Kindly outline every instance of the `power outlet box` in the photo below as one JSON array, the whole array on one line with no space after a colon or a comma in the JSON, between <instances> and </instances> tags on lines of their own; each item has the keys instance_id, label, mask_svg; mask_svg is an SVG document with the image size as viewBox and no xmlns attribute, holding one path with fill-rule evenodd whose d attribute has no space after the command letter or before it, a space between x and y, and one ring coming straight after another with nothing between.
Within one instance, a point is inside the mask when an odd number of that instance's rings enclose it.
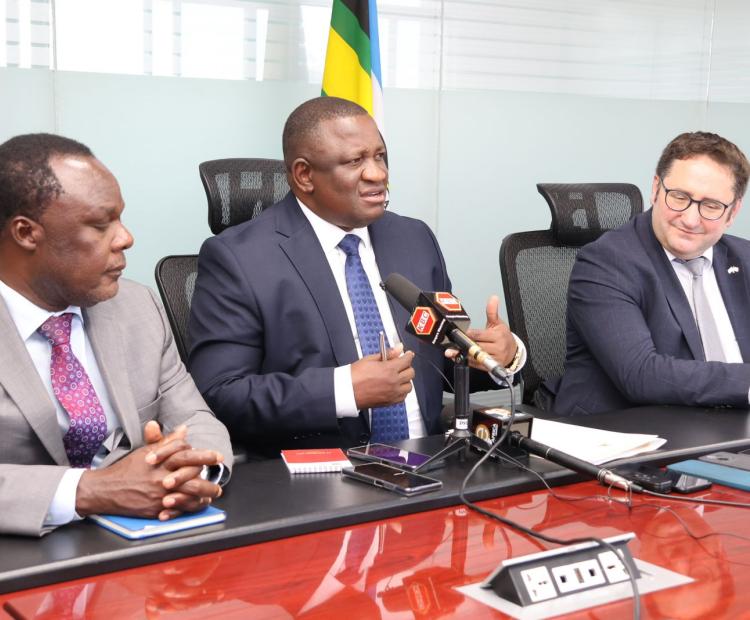
<instances>
[{"instance_id":1,"label":"power outlet box","mask_svg":"<svg viewBox=\"0 0 750 620\"><path fill-rule=\"evenodd\" d=\"M504 599L523 606L574 594L628 580L628 567L636 580L640 575L626 544L636 536L633 532L604 539L615 548L616 552L595 543L582 543L516 558L505 560L481 586L492 590Z\"/></svg>"}]
</instances>

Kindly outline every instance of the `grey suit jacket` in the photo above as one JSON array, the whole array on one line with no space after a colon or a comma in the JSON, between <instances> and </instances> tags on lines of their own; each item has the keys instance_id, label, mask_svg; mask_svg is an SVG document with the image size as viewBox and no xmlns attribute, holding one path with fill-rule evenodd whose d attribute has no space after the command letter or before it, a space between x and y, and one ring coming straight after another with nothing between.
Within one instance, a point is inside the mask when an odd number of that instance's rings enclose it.
<instances>
[{"instance_id":1,"label":"grey suit jacket","mask_svg":"<svg viewBox=\"0 0 750 620\"><path fill-rule=\"evenodd\" d=\"M553 410L556 415L589 414L647 404L747 407L750 384L750 363L705 362L700 336L686 296L663 249L653 233L651 215L649 210L582 249L573 268L568 292L567 353L564 376L558 386L546 384L556 395ZM750 242L725 234L714 247L714 271L743 359L750 362L750 322L747 315L750 302Z\"/></svg>"},{"instance_id":2,"label":"grey suit jacket","mask_svg":"<svg viewBox=\"0 0 750 620\"><path fill-rule=\"evenodd\" d=\"M217 450L224 455L226 465L231 467L232 449L226 429L211 413L180 360L170 328L160 303L149 288L121 279L119 292L114 298L83 310L85 328L95 354L114 409L123 431L122 438L100 466L105 467L143 445L142 428L148 420L158 420L167 432L182 423L189 426L188 440L194 447ZM42 535L51 529L42 526L60 479L69 466L54 406L3 302L0 297L0 533Z\"/></svg>"}]
</instances>

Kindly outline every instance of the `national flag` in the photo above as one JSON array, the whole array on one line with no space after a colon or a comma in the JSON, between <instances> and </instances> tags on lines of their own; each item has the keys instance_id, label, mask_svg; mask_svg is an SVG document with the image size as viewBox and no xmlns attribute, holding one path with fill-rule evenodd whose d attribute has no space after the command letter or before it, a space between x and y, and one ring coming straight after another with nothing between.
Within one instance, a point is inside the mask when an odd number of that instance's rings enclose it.
<instances>
[{"instance_id":1,"label":"national flag","mask_svg":"<svg viewBox=\"0 0 750 620\"><path fill-rule=\"evenodd\" d=\"M322 86L322 94L326 96L334 96L354 101L366 109L375 120L382 134L384 130L382 85L376 0L333 0L331 21Z\"/></svg>"}]
</instances>

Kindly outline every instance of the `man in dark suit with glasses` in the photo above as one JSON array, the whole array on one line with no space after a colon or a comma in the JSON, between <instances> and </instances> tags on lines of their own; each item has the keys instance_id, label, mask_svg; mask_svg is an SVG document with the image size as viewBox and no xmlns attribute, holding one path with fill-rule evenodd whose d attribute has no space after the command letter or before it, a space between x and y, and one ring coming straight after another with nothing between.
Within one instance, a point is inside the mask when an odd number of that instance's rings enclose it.
<instances>
[{"instance_id":1,"label":"man in dark suit with glasses","mask_svg":"<svg viewBox=\"0 0 750 620\"><path fill-rule=\"evenodd\" d=\"M553 411L561 415L596 413L646 404L668 404L694 406L748 406L750 387L750 323L746 318L750 300L750 242L725 233L740 212L750 172L750 164L737 146L714 133L698 132L680 134L666 146L657 165L651 192L652 209L582 249L573 268L568 293L566 370L561 380L546 385L555 395Z\"/></svg>"}]
</instances>

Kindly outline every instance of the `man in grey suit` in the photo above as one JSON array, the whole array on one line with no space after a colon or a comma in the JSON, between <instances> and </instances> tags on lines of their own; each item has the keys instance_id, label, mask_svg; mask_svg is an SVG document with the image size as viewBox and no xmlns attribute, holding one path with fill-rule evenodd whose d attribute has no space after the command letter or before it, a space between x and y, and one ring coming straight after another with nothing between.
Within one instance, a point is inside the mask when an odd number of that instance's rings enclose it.
<instances>
[{"instance_id":1,"label":"man in grey suit","mask_svg":"<svg viewBox=\"0 0 750 620\"><path fill-rule=\"evenodd\" d=\"M92 513L109 513L165 519L200 509L222 494L218 478L231 463L231 447L226 429L214 418L179 359L167 321L154 293L145 287L120 278L133 238L120 220L124 205L116 179L83 144L59 136L36 134L16 137L0 145L0 533L39 535Z\"/></svg>"},{"instance_id":2,"label":"man in grey suit","mask_svg":"<svg viewBox=\"0 0 750 620\"><path fill-rule=\"evenodd\" d=\"M750 165L738 147L716 134L697 132L678 135L664 150L657 165L651 193L652 209L582 249L574 266L568 291L567 356L564 377L551 391L556 392L553 410L558 415L587 414L647 404L748 407L750 384L750 323L746 312L750 304L750 241L725 234L739 213L750 173Z\"/></svg>"}]
</instances>

